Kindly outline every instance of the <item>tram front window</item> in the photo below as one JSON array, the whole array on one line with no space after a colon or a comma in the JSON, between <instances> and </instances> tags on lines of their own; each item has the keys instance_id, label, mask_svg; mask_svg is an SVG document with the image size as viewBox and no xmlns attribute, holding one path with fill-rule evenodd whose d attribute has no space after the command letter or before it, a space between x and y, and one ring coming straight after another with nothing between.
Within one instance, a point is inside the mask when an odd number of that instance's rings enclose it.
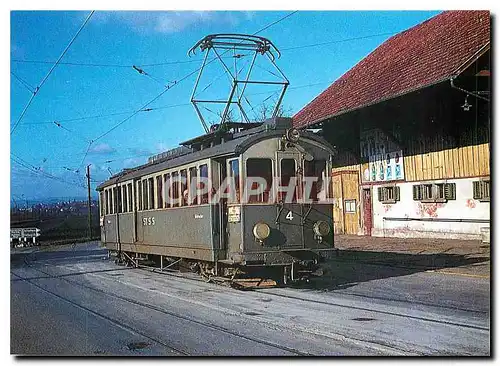
<instances>
[{"instance_id":1,"label":"tram front window","mask_svg":"<svg viewBox=\"0 0 500 366\"><path fill-rule=\"evenodd\" d=\"M239 165L239 161L238 159L234 159L229 162L229 176L232 178L230 182L229 192L232 192L231 193L230 197L230 202L233 203L240 203L240 180Z\"/></svg>"},{"instance_id":2,"label":"tram front window","mask_svg":"<svg viewBox=\"0 0 500 366\"><path fill-rule=\"evenodd\" d=\"M246 175L247 179L246 188L246 197L248 203L263 203L269 201L270 190L272 185L272 162L270 159L258 158L253 158L246 161Z\"/></svg>"},{"instance_id":3,"label":"tram front window","mask_svg":"<svg viewBox=\"0 0 500 366\"><path fill-rule=\"evenodd\" d=\"M285 202L296 202L297 196L297 190L296 183L297 185L296 172L296 166L295 159L286 158L281 160L281 184L280 191L278 194L279 200Z\"/></svg>"},{"instance_id":4,"label":"tram front window","mask_svg":"<svg viewBox=\"0 0 500 366\"><path fill-rule=\"evenodd\" d=\"M326 200L326 190L327 188L325 183L326 169L326 160L314 160L312 161L304 161L304 198L307 200L311 200L316 202L320 200Z\"/></svg>"}]
</instances>

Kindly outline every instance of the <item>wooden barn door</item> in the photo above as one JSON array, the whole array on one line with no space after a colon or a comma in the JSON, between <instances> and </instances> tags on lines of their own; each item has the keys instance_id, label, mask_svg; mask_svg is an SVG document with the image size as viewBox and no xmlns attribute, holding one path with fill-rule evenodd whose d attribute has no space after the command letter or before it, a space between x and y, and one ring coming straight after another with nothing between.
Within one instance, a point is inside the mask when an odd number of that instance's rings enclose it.
<instances>
[{"instance_id":1,"label":"wooden barn door","mask_svg":"<svg viewBox=\"0 0 500 366\"><path fill-rule=\"evenodd\" d=\"M344 223L342 205L342 179L341 181L342 176L340 174L332 175L332 192L334 200L333 205L333 210L334 232L336 234L344 234Z\"/></svg>"},{"instance_id":2,"label":"wooden barn door","mask_svg":"<svg viewBox=\"0 0 500 366\"><path fill-rule=\"evenodd\" d=\"M338 172L332 176L332 189L333 197L335 200L333 207L334 227L334 232L337 234L358 234L359 226L359 174L355 171L347 171L343 172Z\"/></svg>"},{"instance_id":3,"label":"wooden barn door","mask_svg":"<svg viewBox=\"0 0 500 366\"><path fill-rule=\"evenodd\" d=\"M343 200L345 234L350 234L354 235L358 234L359 224L359 174L356 172L347 172L342 175L343 196L344 196Z\"/></svg>"}]
</instances>

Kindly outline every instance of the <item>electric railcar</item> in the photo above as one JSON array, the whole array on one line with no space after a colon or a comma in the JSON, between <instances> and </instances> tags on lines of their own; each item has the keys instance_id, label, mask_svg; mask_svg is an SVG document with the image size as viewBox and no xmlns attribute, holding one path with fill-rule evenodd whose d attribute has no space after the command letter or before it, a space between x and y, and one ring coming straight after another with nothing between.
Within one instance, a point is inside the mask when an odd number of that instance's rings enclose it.
<instances>
[{"instance_id":1,"label":"electric railcar","mask_svg":"<svg viewBox=\"0 0 500 366\"><path fill-rule=\"evenodd\" d=\"M332 209L329 179L333 149L324 139L310 131L298 131L292 127L291 119L277 117L261 123L227 123L204 135L182 143L180 147L150 158L147 164L120 172L99 186L101 237L102 245L119 260L126 260L137 266L140 259L158 262L161 268L183 265L206 276L217 278L229 278L233 281L258 277L260 284L269 272L275 274L280 282L288 283L321 272L320 263L334 251Z\"/></svg>"}]
</instances>

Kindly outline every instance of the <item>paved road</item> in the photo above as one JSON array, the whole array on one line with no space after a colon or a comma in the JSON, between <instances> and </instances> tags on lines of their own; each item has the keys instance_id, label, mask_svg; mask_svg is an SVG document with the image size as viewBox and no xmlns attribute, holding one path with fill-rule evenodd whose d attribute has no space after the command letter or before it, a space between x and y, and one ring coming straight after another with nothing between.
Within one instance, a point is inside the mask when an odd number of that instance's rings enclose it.
<instances>
[{"instance_id":1,"label":"paved road","mask_svg":"<svg viewBox=\"0 0 500 366\"><path fill-rule=\"evenodd\" d=\"M139 269L120 267L105 258L105 253L93 244L84 244L73 247L65 246L56 251L16 256L11 264L11 354L76 355L260 355L264 356L319 355L490 355L489 279L479 277L450 275L445 273L345 261L332 263L328 277L307 287L265 289L253 291L240 291L173 274L167 275Z\"/></svg>"}]
</instances>

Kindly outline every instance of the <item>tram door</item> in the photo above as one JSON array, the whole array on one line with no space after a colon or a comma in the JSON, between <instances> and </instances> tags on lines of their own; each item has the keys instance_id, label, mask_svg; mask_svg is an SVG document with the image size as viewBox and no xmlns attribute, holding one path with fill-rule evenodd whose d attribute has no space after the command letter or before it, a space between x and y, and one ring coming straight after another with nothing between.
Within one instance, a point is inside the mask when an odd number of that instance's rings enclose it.
<instances>
[{"instance_id":1,"label":"tram door","mask_svg":"<svg viewBox=\"0 0 500 366\"><path fill-rule=\"evenodd\" d=\"M134 242L143 242L143 233L141 224L139 221L138 212L142 208L140 204L142 196L142 183L140 179L136 179L133 181L134 197L134 201L135 199L134 206Z\"/></svg>"},{"instance_id":2,"label":"tram door","mask_svg":"<svg viewBox=\"0 0 500 366\"><path fill-rule=\"evenodd\" d=\"M227 214L227 198L221 198L219 205L219 217L220 229L219 227L220 233L220 250L227 250L227 219L228 221ZM218 163L219 169L219 176L218 189L223 182L224 182L227 177L227 173L226 160L224 160Z\"/></svg>"},{"instance_id":3,"label":"tram door","mask_svg":"<svg viewBox=\"0 0 500 366\"><path fill-rule=\"evenodd\" d=\"M303 210L303 206L297 203L300 193L300 188L302 183L301 178L300 154L296 153L277 151L277 181L280 187L275 192L277 195L278 209L276 222L279 230L287 233L287 241L282 245L286 247L304 247L304 236L301 221L304 214Z\"/></svg>"}]
</instances>

